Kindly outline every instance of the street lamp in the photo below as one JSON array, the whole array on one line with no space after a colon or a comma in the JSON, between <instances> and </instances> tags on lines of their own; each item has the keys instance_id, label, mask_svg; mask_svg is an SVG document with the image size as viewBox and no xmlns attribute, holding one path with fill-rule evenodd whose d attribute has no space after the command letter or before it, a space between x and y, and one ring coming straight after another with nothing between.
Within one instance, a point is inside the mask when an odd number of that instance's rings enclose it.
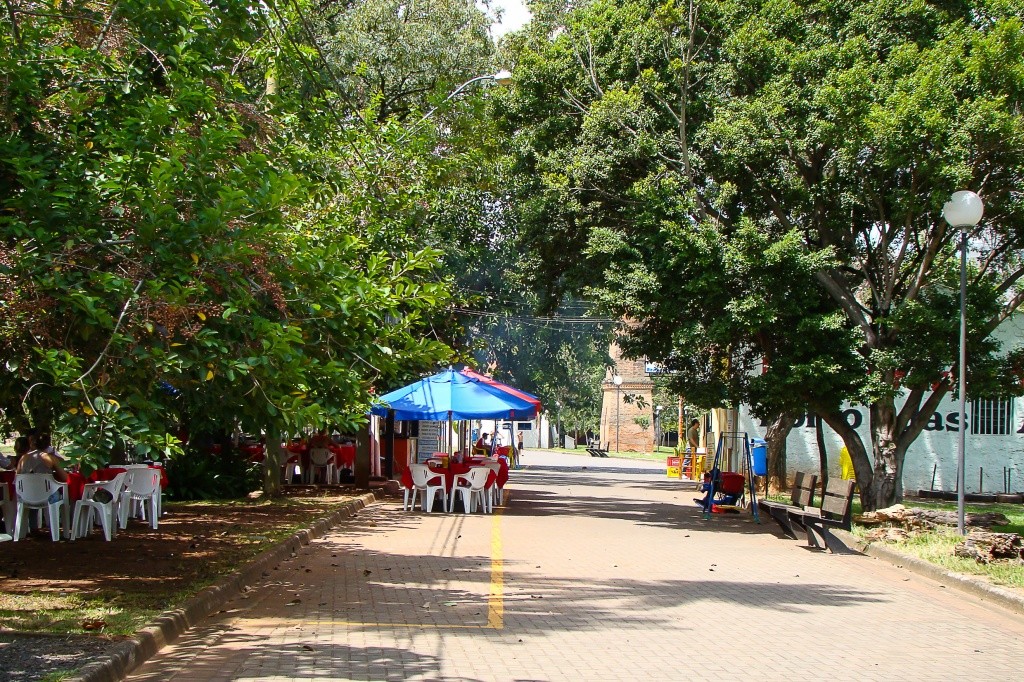
<instances>
[{"instance_id":1,"label":"street lamp","mask_svg":"<svg viewBox=\"0 0 1024 682\"><path fill-rule=\"evenodd\" d=\"M512 75L510 71L506 70L501 70L496 73L483 75L475 77L465 82L459 86L453 91L439 104L430 110L412 125L407 130L402 139L420 126L424 122L432 116L442 107L461 93L472 84L483 81L490 81L500 85L507 85L511 83Z\"/></svg>"},{"instance_id":2,"label":"street lamp","mask_svg":"<svg viewBox=\"0 0 1024 682\"><path fill-rule=\"evenodd\" d=\"M983 216L984 205L980 197L972 191L958 191L953 193L950 200L944 204L942 211L943 217L951 226L960 230L960 319L959 342L959 377L958 381L959 399L959 425L957 459L958 516L957 527L960 534L965 535L965 460L966 412L966 277L968 238L967 229L976 226Z\"/></svg>"},{"instance_id":3,"label":"street lamp","mask_svg":"<svg viewBox=\"0 0 1024 682\"><path fill-rule=\"evenodd\" d=\"M612 377L612 381L616 388L616 452L619 453L620 416L619 407L621 402L620 397L620 388L623 382L623 376L616 374Z\"/></svg>"},{"instance_id":4,"label":"street lamp","mask_svg":"<svg viewBox=\"0 0 1024 682\"><path fill-rule=\"evenodd\" d=\"M560 401L555 401L556 411L556 447L565 447L561 432L561 405Z\"/></svg>"}]
</instances>

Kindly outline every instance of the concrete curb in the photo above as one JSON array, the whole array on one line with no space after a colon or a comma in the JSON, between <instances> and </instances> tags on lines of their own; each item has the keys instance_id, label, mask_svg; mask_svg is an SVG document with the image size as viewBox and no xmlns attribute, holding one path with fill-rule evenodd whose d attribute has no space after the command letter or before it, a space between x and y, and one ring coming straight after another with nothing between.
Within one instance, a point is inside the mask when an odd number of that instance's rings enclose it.
<instances>
[{"instance_id":1,"label":"concrete curb","mask_svg":"<svg viewBox=\"0 0 1024 682\"><path fill-rule=\"evenodd\" d=\"M164 612L130 639L116 644L108 651L106 659L92 662L81 668L75 676L67 678L66 682L118 682L160 650L242 591L244 587L257 583L264 579L263 573L287 558L300 547L325 534L343 520L354 515L361 509L378 500L373 493L366 493L328 516L315 520L309 528L298 532L278 545L260 554L246 567L225 577L213 585L204 589L180 608Z\"/></svg>"},{"instance_id":2,"label":"concrete curb","mask_svg":"<svg viewBox=\"0 0 1024 682\"><path fill-rule=\"evenodd\" d=\"M990 602L1024 616L1024 596L990 584L979 578L953 573L921 559L901 553L885 546L863 541L848 532L836 529L831 531L848 546L872 557L886 561L896 566L931 579L944 585L952 587L985 601Z\"/></svg>"}]
</instances>

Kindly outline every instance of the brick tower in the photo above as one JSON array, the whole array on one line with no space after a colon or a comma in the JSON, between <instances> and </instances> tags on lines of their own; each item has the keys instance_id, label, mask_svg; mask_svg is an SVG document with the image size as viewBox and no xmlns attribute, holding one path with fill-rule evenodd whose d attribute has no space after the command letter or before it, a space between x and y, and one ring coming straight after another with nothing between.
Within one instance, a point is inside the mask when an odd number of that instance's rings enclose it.
<instances>
[{"instance_id":1,"label":"brick tower","mask_svg":"<svg viewBox=\"0 0 1024 682\"><path fill-rule=\"evenodd\" d=\"M608 352L615 365L607 374L602 384L603 394L600 433L601 444L613 451L651 452L653 448L653 383L645 370L645 360L623 360L618 344L612 343ZM613 379L616 374L622 378L622 383L616 387ZM631 397L630 403L625 400L626 395ZM638 399L644 404L638 407ZM645 422L648 428L642 427Z\"/></svg>"}]
</instances>

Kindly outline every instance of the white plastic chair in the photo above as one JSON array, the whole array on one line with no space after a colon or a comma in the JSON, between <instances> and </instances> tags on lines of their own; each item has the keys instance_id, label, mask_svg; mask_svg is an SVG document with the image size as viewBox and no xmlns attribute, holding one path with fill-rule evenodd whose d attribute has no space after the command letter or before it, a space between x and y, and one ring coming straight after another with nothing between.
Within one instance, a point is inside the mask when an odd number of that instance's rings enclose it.
<instances>
[{"instance_id":1,"label":"white plastic chair","mask_svg":"<svg viewBox=\"0 0 1024 682\"><path fill-rule=\"evenodd\" d=\"M454 504L458 493L462 494L464 510L467 514L476 511L477 501L485 513L491 513L491 506L486 485L490 470L485 466L472 467L468 473L455 475L449 512L454 510ZM459 484L464 481L466 485Z\"/></svg>"},{"instance_id":2,"label":"white plastic chair","mask_svg":"<svg viewBox=\"0 0 1024 682\"><path fill-rule=\"evenodd\" d=\"M336 483L336 469L333 452L326 448L311 448L309 454L311 466L310 469L310 483L314 482L316 478L316 473L318 469L323 469L324 473L324 479L326 483Z\"/></svg>"},{"instance_id":3,"label":"white plastic chair","mask_svg":"<svg viewBox=\"0 0 1024 682\"><path fill-rule=\"evenodd\" d=\"M146 508L147 502L149 507L149 519L152 529L158 529L158 520L162 506L162 491L160 485L160 470L146 467L144 468L133 468L128 470L124 479L124 487L118 507L120 528L125 529L130 514L136 506L141 519L146 520Z\"/></svg>"},{"instance_id":4,"label":"white plastic chair","mask_svg":"<svg viewBox=\"0 0 1024 682\"><path fill-rule=\"evenodd\" d=\"M448 498L443 476L430 471L426 465L420 464L410 464L409 466L415 491L421 492L421 509L428 513L432 510L436 494L440 492L443 510L448 508ZM440 485L430 483L435 479L440 479Z\"/></svg>"},{"instance_id":5,"label":"white plastic chair","mask_svg":"<svg viewBox=\"0 0 1024 682\"><path fill-rule=\"evenodd\" d=\"M119 521L119 503L123 490L127 472L121 472L116 475L114 479L108 481L89 483L83 487L83 498L76 503L71 528L71 540L87 536L93 527L94 521L94 512L98 514L106 541L111 541L116 534L116 528ZM104 502L94 498L99 490L104 490L110 494L110 499Z\"/></svg>"},{"instance_id":6,"label":"white plastic chair","mask_svg":"<svg viewBox=\"0 0 1024 682\"><path fill-rule=\"evenodd\" d=\"M402 484L403 496L403 511L412 511L415 506L416 498L416 490L415 483L411 483L409 488Z\"/></svg>"},{"instance_id":7,"label":"white plastic chair","mask_svg":"<svg viewBox=\"0 0 1024 682\"><path fill-rule=\"evenodd\" d=\"M15 494L17 501L15 516L14 542L24 538L27 534L28 527L25 521L25 516L28 511L38 509L46 509L48 513L48 522L53 542L60 539L61 528L69 528L69 513L66 484L57 482L51 474L17 474L15 478ZM55 493L59 494L52 503L50 498Z\"/></svg>"},{"instance_id":8,"label":"white plastic chair","mask_svg":"<svg viewBox=\"0 0 1024 682\"><path fill-rule=\"evenodd\" d=\"M500 506L502 501L502 488L498 487L497 478L500 473L501 467L499 461L489 460L482 463L482 465L494 473L495 477L495 482L487 489L491 503L491 510L496 505Z\"/></svg>"}]
</instances>

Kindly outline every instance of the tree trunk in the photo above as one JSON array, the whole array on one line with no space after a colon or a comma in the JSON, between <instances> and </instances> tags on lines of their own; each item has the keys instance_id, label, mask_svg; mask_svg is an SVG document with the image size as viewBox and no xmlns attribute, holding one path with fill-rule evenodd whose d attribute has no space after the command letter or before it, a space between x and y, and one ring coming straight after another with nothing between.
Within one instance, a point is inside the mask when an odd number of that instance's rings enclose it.
<instances>
[{"instance_id":1,"label":"tree trunk","mask_svg":"<svg viewBox=\"0 0 1024 682\"><path fill-rule=\"evenodd\" d=\"M817 446L818 448L820 473L819 478L823 491L827 487L829 478L828 467L828 456L823 431L823 420L820 415L815 421L815 427Z\"/></svg>"},{"instance_id":2,"label":"tree trunk","mask_svg":"<svg viewBox=\"0 0 1024 682\"><path fill-rule=\"evenodd\" d=\"M871 492L874 472L864 444L859 434L846 420L842 412L816 409L817 414L841 437L849 452L854 468L857 483L860 493L863 511L872 511L878 508L875 503L875 499Z\"/></svg>"},{"instance_id":3,"label":"tree trunk","mask_svg":"<svg viewBox=\"0 0 1024 682\"><path fill-rule=\"evenodd\" d=\"M897 416L894 397L884 396L872 403L869 410L874 464L870 495L872 499L871 509L885 508L897 503L902 499L902 467L907 443L901 443L897 433Z\"/></svg>"},{"instance_id":4,"label":"tree trunk","mask_svg":"<svg viewBox=\"0 0 1024 682\"><path fill-rule=\"evenodd\" d=\"M276 428L267 428L263 477L263 492L268 498L282 495L281 476L281 469L283 462L280 431Z\"/></svg>"},{"instance_id":5,"label":"tree trunk","mask_svg":"<svg viewBox=\"0 0 1024 682\"><path fill-rule=\"evenodd\" d=\"M794 423L794 419L791 413L783 411L766 428L768 482L769 486L775 485L777 490L786 490L787 484L786 442Z\"/></svg>"},{"instance_id":6,"label":"tree trunk","mask_svg":"<svg viewBox=\"0 0 1024 682\"><path fill-rule=\"evenodd\" d=\"M994 560L1005 559L1024 560L1024 550L1021 536L1015 533L996 533L980 531L972 531L963 543L957 544L954 550L956 556L975 559L978 563L987 564Z\"/></svg>"}]
</instances>

